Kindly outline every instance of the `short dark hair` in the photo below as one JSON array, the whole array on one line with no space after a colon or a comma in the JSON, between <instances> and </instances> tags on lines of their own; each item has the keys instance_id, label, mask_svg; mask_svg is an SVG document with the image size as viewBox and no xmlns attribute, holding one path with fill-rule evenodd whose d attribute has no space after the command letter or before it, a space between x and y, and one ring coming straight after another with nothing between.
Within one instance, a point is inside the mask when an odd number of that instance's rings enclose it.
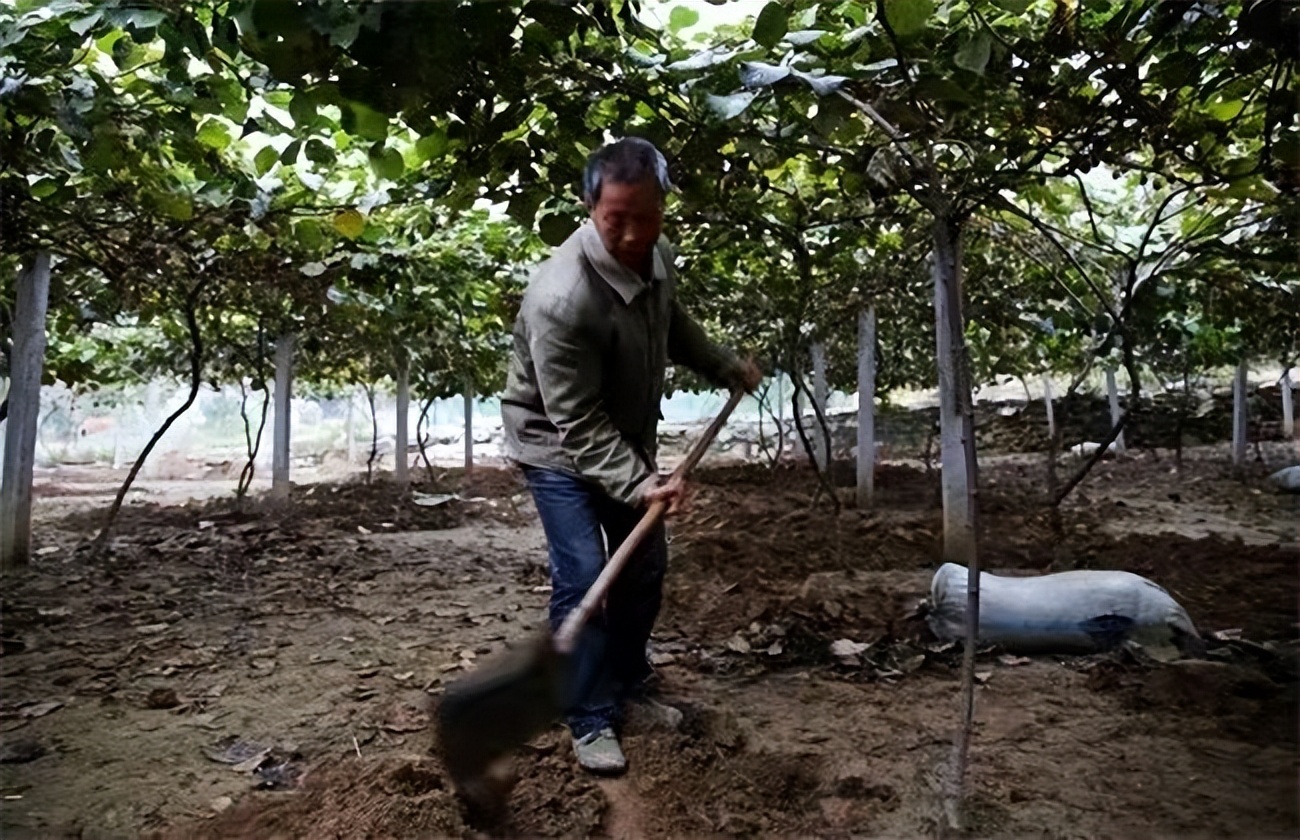
<instances>
[{"instance_id":1,"label":"short dark hair","mask_svg":"<svg viewBox=\"0 0 1300 840\"><path fill-rule=\"evenodd\" d=\"M661 152L649 141L636 137L628 137L604 146L590 156L586 165L583 178L583 200L593 205L599 201L602 185L605 180L616 183L636 183L648 178L653 178L660 188L662 194L666 195L672 188L666 160Z\"/></svg>"}]
</instances>

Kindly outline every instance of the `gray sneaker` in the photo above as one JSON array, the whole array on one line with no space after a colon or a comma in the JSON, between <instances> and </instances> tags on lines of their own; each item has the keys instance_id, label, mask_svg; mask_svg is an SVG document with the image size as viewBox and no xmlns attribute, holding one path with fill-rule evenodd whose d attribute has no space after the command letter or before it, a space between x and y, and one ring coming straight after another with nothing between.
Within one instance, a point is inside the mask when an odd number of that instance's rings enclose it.
<instances>
[{"instance_id":1,"label":"gray sneaker","mask_svg":"<svg viewBox=\"0 0 1300 840\"><path fill-rule=\"evenodd\" d=\"M591 772L601 774L615 774L623 772L628 764L612 728L607 727L594 731L580 738L573 738L573 747L580 766Z\"/></svg>"}]
</instances>

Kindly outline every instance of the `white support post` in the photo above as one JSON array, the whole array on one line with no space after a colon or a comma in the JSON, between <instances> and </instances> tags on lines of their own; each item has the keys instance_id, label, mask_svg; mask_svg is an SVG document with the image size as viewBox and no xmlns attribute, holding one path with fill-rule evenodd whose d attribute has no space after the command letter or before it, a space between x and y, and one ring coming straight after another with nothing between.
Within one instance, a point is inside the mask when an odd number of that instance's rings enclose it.
<instances>
[{"instance_id":1,"label":"white support post","mask_svg":"<svg viewBox=\"0 0 1300 840\"><path fill-rule=\"evenodd\" d=\"M290 490L291 402L295 338L294 334L286 334L276 339L274 355L275 372L274 393L274 408L271 498L278 500L289 498Z\"/></svg>"},{"instance_id":2,"label":"white support post","mask_svg":"<svg viewBox=\"0 0 1300 840\"><path fill-rule=\"evenodd\" d=\"M1247 363L1242 359L1237 368L1233 383L1233 406L1232 457L1233 465L1242 466L1246 461L1248 437L1247 384Z\"/></svg>"},{"instance_id":3,"label":"white support post","mask_svg":"<svg viewBox=\"0 0 1300 840\"><path fill-rule=\"evenodd\" d=\"M874 400L876 372L876 336L877 326L876 311L873 305L859 314L858 351L858 417L857 440L858 453L856 462L857 504L860 509L869 509L872 504L874 491L875 445Z\"/></svg>"},{"instance_id":4,"label":"white support post","mask_svg":"<svg viewBox=\"0 0 1300 840\"><path fill-rule=\"evenodd\" d=\"M1115 369L1106 369L1106 383L1110 412L1112 427L1120 422L1122 414L1119 401ZM1125 437L1123 431L1115 439L1114 445L1117 455L1126 452Z\"/></svg>"},{"instance_id":5,"label":"white support post","mask_svg":"<svg viewBox=\"0 0 1300 840\"><path fill-rule=\"evenodd\" d=\"M41 391L41 379L46 345L45 334L50 278L50 254L41 252L27 260L17 279L9 392L9 414L5 423L3 476L0 480L0 570L27 566L31 557L31 524L32 488Z\"/></svg>"}]
</instances>

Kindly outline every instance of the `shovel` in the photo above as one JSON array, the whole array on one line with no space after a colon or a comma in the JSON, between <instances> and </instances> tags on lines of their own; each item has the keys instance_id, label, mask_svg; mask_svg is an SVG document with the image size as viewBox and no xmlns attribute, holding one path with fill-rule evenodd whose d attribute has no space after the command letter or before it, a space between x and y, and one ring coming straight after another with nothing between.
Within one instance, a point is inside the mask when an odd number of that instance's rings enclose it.
<instances>
[{"instance_id":1,"label":"shovel","mask_svg":"<svg viewBox=\"0 0 1300 840\"><path fill-rule=\"evenodd\" d=\"M663 517L667 504L658 500L650 505L639 522L611 557L577 608L569 613L553 637L548 633L511 651L498 661L486 664L448 688L438 710L438 735L443 761L457 790L471 802L487 809L500 804L507 783L489 773L494 764L550 726L564 711L569 694L569 659L584 626L601 605L613 583L635 551ZM672 475L684 478L699 461L745 393L738 388Z\"/></svg>"}]
</instances>

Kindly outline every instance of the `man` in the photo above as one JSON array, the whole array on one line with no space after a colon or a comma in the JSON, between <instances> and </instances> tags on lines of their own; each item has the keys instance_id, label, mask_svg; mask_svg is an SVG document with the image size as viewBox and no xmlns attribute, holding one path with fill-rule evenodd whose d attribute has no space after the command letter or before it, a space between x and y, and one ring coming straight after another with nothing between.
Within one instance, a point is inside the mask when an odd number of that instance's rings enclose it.
<instances>
[{"instance_id":1,"label":"man","mask_svg":"<svg viewBox=\"0 0 1300 840\"><path fill-rule=\"evenodd\" d=\"M667 361L687 365L720 386L754 389L762 377L756 366L713 344L676 301L672 256L661 234L665 196L671 187L664 158L650 142L628 137L592 154L584 172L584 200L591 217L542 264L529 283L514 330L514 346L501 410L508 454L524 470L547 537L552 584L549 619L554 630L579 603L610 555L625 539L652 500L662 500L676 513L685 489L681 480L660 478L655 461L660 403ZM592 619L573 655L573 695L566 715L579 765L596 773L619 773L627 766L615 732L620 703L643 694L652 671L645 652L660 606L668 550L662 525L648 537L613 586L602 613Z\"/></svg>"}]
</instances>

